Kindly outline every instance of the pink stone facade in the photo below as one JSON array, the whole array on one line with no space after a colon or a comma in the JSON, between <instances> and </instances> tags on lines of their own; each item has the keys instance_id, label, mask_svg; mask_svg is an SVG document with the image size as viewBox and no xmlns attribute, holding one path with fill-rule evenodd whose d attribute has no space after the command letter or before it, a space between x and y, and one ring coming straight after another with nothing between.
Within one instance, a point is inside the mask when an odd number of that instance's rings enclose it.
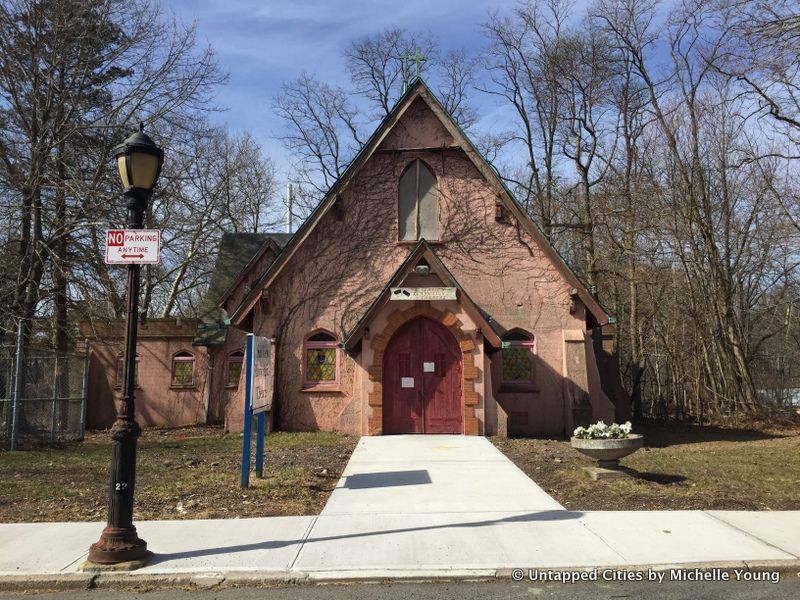
<instances>
[{"instance_id":1,"label":"pink stone facade","mask_svg":"<svg viewBox=\"0 0 800 600\"><path fill-rule=\"evenodd\" d=\"M542 248L512 217L500 223L496 219L497 193L422 98L417 98L339 195L333 208L323 216L266 291L270 306L255 305L248 317L253 333L279 340L276 426L293 430L329 430L358 435L370 433L370 420L376 410L368 402L377 385L372 346L365 339L357 352L339 351L341 382L335 389L304 389L302 385L302 342L307 333L320 329L335 332L340 341L352 330L413 248L413 244L398 242L397 205L399 176L416 157L424 161L436 176L440 206L439 240L429 240L436 254L476 304L489 314L499 333L522 328L536 339L535 382L532 386L504 386L499 383L500 350L487 348L476 324L466 315L459 301L431 301L430 307L456 315L474 345L475 390L479 399L474 407L480 434L563 434L573 426L572 397L584 392L591 406L591 419L614 420L614 406L602 391L586 327L585 307L580 301L571 312L571 285ZM581 336L580 364L570 369L584 369L576 381L565 383L567 345L575 343L568 334ZM380 335L395 302L391 302L369 323L369 336ZM408 286L428 286L432 283L414 275L402 282Z\"/></svg>"},{"instance_id":2,"label":"pink stone facade","mask_svg":"<svg viewBox=\"0 0 800 600\"><path fill-rule=\"evenodd\" d=\"M136 418L141 426L184 426L207 422L208 376L208 353L206 348L192 346L197 326L196 320L157 319L140 324L137 348ZM85 323L81 325L81 332L90 343L89 374L86 423L88 428L108 428L116 417L116 403L121 400L121 388L117 370L117 361L124 348L124 322L116 322L92 327ZM194 358L192 384L178 386L172 384L172 362L175 355L184 352L190 353Z\"/></svg>"}]
</instances>

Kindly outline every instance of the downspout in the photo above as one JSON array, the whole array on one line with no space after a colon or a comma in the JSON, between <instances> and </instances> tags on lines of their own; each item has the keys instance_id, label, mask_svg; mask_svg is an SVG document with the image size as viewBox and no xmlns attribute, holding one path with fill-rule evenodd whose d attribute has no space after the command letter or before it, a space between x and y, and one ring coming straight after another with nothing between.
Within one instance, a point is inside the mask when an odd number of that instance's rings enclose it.
<instances>
[{"instance_id":1,"label":"downspout","mask_svg":"<svg viewBox=\"0 0 800 600\"><path fill-rule=\"evenodd\" d=\"M209 346L206 346L207 359L205 388L204 391L204 424L208 425L209 423L210 404L211 388L214 382L213 375L213 367L214 363L212 354L209 350Z\"/></svg>"}]
</instances>

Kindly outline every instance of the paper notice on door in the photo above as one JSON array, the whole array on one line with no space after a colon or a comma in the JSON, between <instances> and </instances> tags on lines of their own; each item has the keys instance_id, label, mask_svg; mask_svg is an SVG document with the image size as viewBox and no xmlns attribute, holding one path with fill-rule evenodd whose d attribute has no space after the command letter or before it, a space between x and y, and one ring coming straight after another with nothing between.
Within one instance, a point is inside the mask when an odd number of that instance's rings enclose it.
<instances>
[{"instance_id":1,"label":"paper notice on door","mask_svg":"<svg viewBox=\"0 0 800 600\"><path fill-rule=\"evenodd\" d=\"M435 372L435 362L423 362L423 372Z\"/></svg>"},{"instance_id":2,"label":"paper notice on door","mask_svg":"<svg viewBox=\"0 0 800 600\"><path fill-rule=\"evenodd\" d=\"M401 388L414 388L414 378L412 377L401 377Z\"/></svg>"}]
</instances>

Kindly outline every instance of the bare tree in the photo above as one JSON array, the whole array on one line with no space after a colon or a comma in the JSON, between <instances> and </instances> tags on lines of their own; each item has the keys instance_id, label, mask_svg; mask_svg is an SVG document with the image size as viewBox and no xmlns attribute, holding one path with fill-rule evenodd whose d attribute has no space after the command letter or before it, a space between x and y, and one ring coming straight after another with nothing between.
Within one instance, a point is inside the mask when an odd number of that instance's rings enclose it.
<instances>
[{"instance_id":1,"label":"bare tree","mask_svg":"<svg viewBox=\"0 0 800 600\"><path fill-rule=\"evenodd\" d=\"M350 74L355 93L367 100L369 120L378 120L388 115L401 94L403 77L411 81L417 74L417 68L436 92L444 106L462 128L467 129L474 123L475 113L468 104L468 98L478 65L477 58L463 49L453 49L443 54L430 33L412 32L393 26L378 33L353 41L344 52L346 67ZM404 58L417 53L424 58L417 63Z\"/></svg>"},{"instance_id":2,"label":"bare tree","mask_svg":"<svg viewBox=\"0 0 800 600\"><path fill-rule=\"evenodd\" d=\"M479 87L482 91L502 98L513 108L518 124L516 131L508 136L509 141L524 148L526 164L519 169L520 177L506 180L515 187L521 204L536 218L549 240L553 235L553 225L558 219L557 191L559 184L557 164L558 144L557 138L559 119L562 113L562 97L559 79L558 58L570 9L569 3L561 0L548 0L544 2L523 4L516 8L511 17L493 16L485 27L491 43L485 65L490 74L491 85Z\"/></svg>"},{"instance_id":3,"label":"bare tree","mask_svg":"<svg viewBox=\"0 0 800 600\"><path fill-rule=\"evenodd\" d=\"M351 103L345 89L332 87L305 73L298 78L282 86L280 93L275 97L273 106L276 113L286 124L285 131L281 138L285 146L297 156L297 178L307 187L316 191L317 199L338 179L363 143L362 120L356 108Z\"/></svg>"},{"instance_id":4,"label":"bare tree","mask_svg":"<svg viewBox=\"0 0 800 600\"><path fill-rule=\"evenodd\" d=\"M561 151L574 168L577 176L577 182L573 189L577 191L577 200L572 221L553 225L577 229L581 234L583 250L582 263L587 283L596 287L598 276L598 260L595 237L597 224L602 218L593 199L593 189L606 175L616 144L617 124L613 118L613 105L609 101L615 81L615 73L611 66L612 59L606 36L588 21L581 32L565 36L556 64L558 84L562 91L563 113L559 120L559 131L561 139Z\"/></svg>"},{"instance_id":5,"label":"bare tree","mask_svg":"<svg viewBox=\"0 0 800 600\"><path fill-rule=\"evenodd\" d=\"M5 318L22 319L26 339L30 334L32 320L42 302L54 302L54 346L62 350L68 344L67 311L74 298L71 273L83 256L75 248L75 239L110 216L109 207L120 204L109 174L110 149L128 133L119 125L136 120L150 121L169 118L180 112L205 107L212 87L222 80L210 50L196 50L194 31L164 19L156 7L146 3L135 6L114 0L11 0L0 3L0 21L4 33L0 42L0 178L5 189L6 210L14 216L14 226L5 232L4 249L16 255L16 282L11 295L2 297ZM4 329L11 327L6 319Z\"/></svg>"},{"instance_id":6,"label":"bare tree","mask_svg":"<svg viewBox=\"0 0 800 600\"><path fill-rule=\"evenodd\" d=\"M445 109L462 129L469 131L476 122L477 114L469 103L470 93L476 82L476 74L480 64L480 60L463 49L456 49L448 52L436 62L436 76L435 80L437 94Z\"/></svg>"},{"instance_id":7,"label":"bare tree","mask_svg":"<svg viewBox=\"0 0 800 600\"><path fill-rule=\"evenodd\" d=\"M657 75L652 68L650 51L657 36L653 30L654 10L628 0L602 3L592 12L616 41L646 93L649 110L664 142L657 173L663 189L661 212L670 218L659 224L670 252L664 257L676 261L679 270L672 269L673 302L682 304L697 333L692 339L698 359L693 392L708 398L718 415L755 413L758 403L752 370L754 345L761 336L774 336L774 328L763 321L757 335L752 322L765 293L796 270L796 265L783 259L785 236L775 236L776 205L764 195L764 182L758 171L741 159L741 146L747 139L744 125L749 106L736 91L717 76L713 67L720 59L732 29L727 7L700 1L682 4L672 14L663 36L671 52L670 70ZM688 411L688 401L679 396L693 378L685 367L689 364L680 349L687 347L687 334L671 324L661 329L662 344L678 361L668 366L673 405Z\"/></svg>"},{"instance_id":8,"label":"bare tree","mask_svg":"<svg viewBox=\"0 0 800 600\"><path fill-rule=\"evenodd\" d=\"M272 163L264 157L258 144L247 134L233 136L219 128L210 128L202 133L198 132L184 143L173 143L170 149L173 158L164 171L165 185L151 213L149 225L161 229L165 240L162 250L162 262L157 266L149 266L145 277L142 310L165 317L176 313L183 316L196 316L207 289L222 234L228 231L246 231L257 232L270 229L281 219Z\"/></svg>"},{"instance_id":9,"label":"bare tree","mask_svg":"<svg viewBox=\"0 0 800 600\"><path fill-rule=\"evenodd\" d=\"M468 128L474 123L475 114L468 102L468 94L473 82L478 64L475 58L463 50L452 50L440 56L439 49L430 34L390 27L382 31L353 41L344 52L345 64L353 84L353 90L328 85L311 74L305 73L284 85L273 100L273 109L284 122L284 128L279 137L296 158L291 179L298 187L294 208L300 217L306 216L346 168L366 140L366 133L389 114L402 93L404 76L408 82L418 73L428 75L445 108L462 128ZM413 53L422 58L413 63L408 57Z\"/></svg>"},{"instance_id":10,"label":"bare tree","mask_svg":"<svg viewBox=\"0 0 800 600\"><path fill-rule=\"evenodd\" d=\"M376 112L372 117L380 119L388 115L402 92L401 85L403 77L403 68L402 57L417 50L429 58L436 51L436 45L430 34L411 34L407 31L396 26L392 26L376 34L352 42L345 52L346 66L354 86L354 91L368 100ZM429 62L420 63L421 73L429 68Z\"/></svg>"},{"instance_id":11,"label":"bare tree","mask_svg":"<svg viewBox=\"0 0 800 600\"><path fill-rule=\"evenodd\" d=\"M718 61L711 63L713 68L742 84L743 89L754 99L756 111L772 119L793 147L800 141L800 9L794 0L778 0L767 2L760 0L725 0L717 10L724 13L729 23L730 33ZM791 148L787 150L793 158L800 158L795 149Z\"/></svg>"}]
</instances>

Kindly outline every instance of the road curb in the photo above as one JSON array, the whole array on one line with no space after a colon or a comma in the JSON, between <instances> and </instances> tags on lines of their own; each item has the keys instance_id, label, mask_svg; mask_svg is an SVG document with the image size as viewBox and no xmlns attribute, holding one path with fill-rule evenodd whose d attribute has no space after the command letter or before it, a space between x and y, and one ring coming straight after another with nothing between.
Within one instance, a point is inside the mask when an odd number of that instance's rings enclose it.
<instances>
[{"instance_id":1,"label":"road curb","mask_svg":"<svg viewBox=\"0 0 800 600\"><path fill-rule=\"evenodd\" d=\"M499 579L512 579L514 571L531 571L559 573L605 571L646 572L651 571L660 573L674 571L689 571L694 570L723 572L732 575L736 571L760 572L765 571L776 572L784 576L795 576L800 577L800 559L795 560L761 560L713 561L686 563L641 564L573 566L567 567L529 567L517 569L498 569L495 576Z\"/></svg>"},{"instance_id":2,"label":"road curb","mask_svg":"<svg viewBox=\"0 0 800 600\"><path fill-rule=\"evenodd\" d=\"M372 569L360 571L356 570L338 571L310 571L306 573L306 581L317 584L340 583L402 581L406 582L447 581L484 581L497 579L497 569Z\"/></svg>"},{"instance_id":3,"label":"road curb","mask_svg":"<svg viewBox=\"0 0 800 600\"><path fill-rule=\"evenodd\" d=\"M27 575L0 575L0 592L48 591L71 591L91 589L97 575L92 573L64 573L49 575L45 574Z\"/></svg>"},{"instance_id":4,"label":"road curb","mask_svg":"<svg viewBox=\"0 0 800 600\"><path fill-rule=\"evenodd\" d=\"M766 571L780 573L781 578L800 577L800 560L778 561L737 561L644 565L620 565L553 567L536 567L489 569L416 570L324 571L289 571L263 572L223 571L183 573L138 573L134 572L70 573L26 575L0 575L0 592L26 592L69 591L94 589L134 590L143 591L157 589L205 589L245 587L252 588L297 585L315 585L361 583L475 581L507 580L516 581L512 574L516 571L531 571L559 573L603 571L634 572L668 572L674 570L688 571L695 570L724 572L732 576L735 571L761 572Z\"/></svg>"}]
</instances>

